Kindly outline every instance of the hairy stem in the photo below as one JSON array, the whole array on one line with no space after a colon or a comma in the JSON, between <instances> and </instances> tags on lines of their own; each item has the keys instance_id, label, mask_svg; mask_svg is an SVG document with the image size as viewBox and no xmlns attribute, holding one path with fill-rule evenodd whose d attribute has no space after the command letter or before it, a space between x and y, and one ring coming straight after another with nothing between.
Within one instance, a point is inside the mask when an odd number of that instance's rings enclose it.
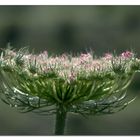
<instances>
[{"instance_id":1,"label":"hairy stem","mask_svg":"<svg viewBox=\"0 0 140 140\"><path fill-rule=\"evenodd\" d=\"M55 135L63 135L64 134L65 126L66 117L67 113L64 109L63 107L59 106L59 108L57 110L56 117L55 130Z\"/></svg>"}]
</instances>

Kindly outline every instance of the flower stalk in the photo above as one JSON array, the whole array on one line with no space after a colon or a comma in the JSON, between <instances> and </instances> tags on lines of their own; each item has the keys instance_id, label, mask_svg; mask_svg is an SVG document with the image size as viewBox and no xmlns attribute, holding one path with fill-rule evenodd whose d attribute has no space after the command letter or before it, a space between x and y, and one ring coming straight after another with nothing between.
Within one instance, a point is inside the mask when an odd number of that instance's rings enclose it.
<instances>
[{"instance_id":1,"label":"flower stalk","mask_svg":"<svg viewBox=\"0 0 140 140\"><path fill-rule=\"evenodd\" d=\"M59 106L58 110L57 108L56 116L55 129L55 135L64 135L64 133L66 121L67 112L65 111L63 107Z\"/></svg>"}]
</instances>

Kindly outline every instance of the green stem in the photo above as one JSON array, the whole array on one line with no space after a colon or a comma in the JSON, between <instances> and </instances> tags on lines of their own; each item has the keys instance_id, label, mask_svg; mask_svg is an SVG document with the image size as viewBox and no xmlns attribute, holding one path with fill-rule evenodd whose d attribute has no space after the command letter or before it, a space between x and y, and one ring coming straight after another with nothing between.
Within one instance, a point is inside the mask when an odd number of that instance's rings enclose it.
<instances>
[{"instance_id":1,"label":"green stem","mask_svg":"<svg viewBox=\"0 0 140 140\"><path fill-rule=\"evenodd\" d=\"M56 117L55 131L55 135L63 135L64 134L65 124L67 112L65 111L63 107L60 106L57 110Z\"/></svg>"}]
</instances>

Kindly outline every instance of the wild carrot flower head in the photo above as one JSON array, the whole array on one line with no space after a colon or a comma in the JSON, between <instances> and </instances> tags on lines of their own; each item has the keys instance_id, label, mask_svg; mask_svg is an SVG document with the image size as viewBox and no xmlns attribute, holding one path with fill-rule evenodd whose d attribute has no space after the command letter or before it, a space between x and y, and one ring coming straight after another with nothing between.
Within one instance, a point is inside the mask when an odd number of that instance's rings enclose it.
<instances>
[{"instance_id":1,"label":"wild carrot flower head","mask_svg":"<svg viewBox=\"0 0 140 140\"><path fill-rule=\"evenodd\" d=\"M2 80L1 89L1 99L6 103L12 106L16 107L24 112L29 111L36 111L39 113L45 113L50 114L55 113L58 106L63 106L67 112L71 112L83 114L106 114L115 112L120 110L124 108L129 102L125 102L125 92L127 88L131 82L134 74L140 70L140 60L136 58L132 52L127 51L118 56L114 56L113 54L105 54L105 56L97 58L90 53L82 53L81 55L77 56L68 55L64 54L60 56L53 57L49 56L47 50L37 55L35 54L30 54L24 49L16 51L10 49L6 49L1 52L0 61L0 75Z\"/></svg>"}]
</instances>

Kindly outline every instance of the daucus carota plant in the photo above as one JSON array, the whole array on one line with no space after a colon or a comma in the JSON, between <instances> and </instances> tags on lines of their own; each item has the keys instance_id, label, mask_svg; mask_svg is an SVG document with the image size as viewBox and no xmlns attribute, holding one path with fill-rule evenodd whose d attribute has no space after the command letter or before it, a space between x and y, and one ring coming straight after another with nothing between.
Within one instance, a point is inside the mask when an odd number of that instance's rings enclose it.
<instances>
[{"instance_id":1,"label":"daucus carota plant","mask_svg":"<svg viewBox=\"0 0 140 140\"><path fill-rule=\"evenodd\" d=\"M63 54L64 55L52 57L48 55L47 51L42 52L38 55L28 53L27 49L23 49L16 51L8 48L3 50L0 55L0 76L1 80L0 89L1 100L12 107L16 107L19 111L24 112L28 112L32 111L40 114L47 115L56 114L56 119L55 134L64 134L64 130L66 117L69 112L81 114L85 116L94 115L109 114L114 113L123 109L133 100L127 100L126 96L126 92L127 88L131 82L134 74L140 70L140 60L136 58L135 54L128 51L124 52L118 56L111 54L106 54L102 57L97 58L91 53L80 54L79 56L75 56Z\"/></svg>"}]
</instances>

